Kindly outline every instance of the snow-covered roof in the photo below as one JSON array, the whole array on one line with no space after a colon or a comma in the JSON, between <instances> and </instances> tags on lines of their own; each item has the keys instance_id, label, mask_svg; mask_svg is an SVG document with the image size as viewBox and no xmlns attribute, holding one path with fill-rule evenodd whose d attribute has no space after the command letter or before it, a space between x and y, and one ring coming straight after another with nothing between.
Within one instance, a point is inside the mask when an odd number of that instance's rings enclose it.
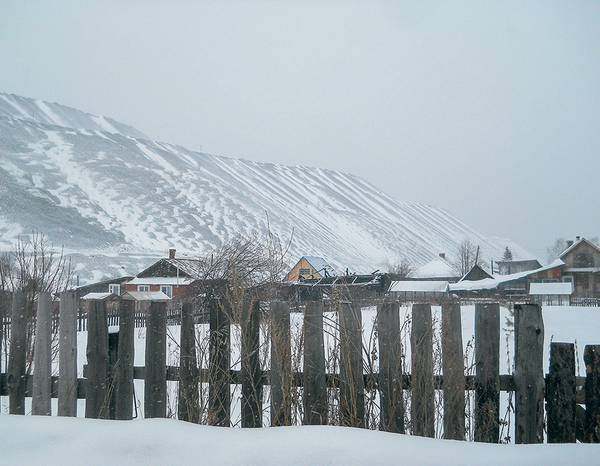
<instances>
[{"instance_id":1,"label":"snow-covered roof","mask_svg":"<svg viewBox=\"0 0 600 466\"><path fill-rule=\"evenodd\" d=\"M446 281L420 280L406 280L404 281L393 281L390 286L389 291L392 292L438 292L442 293L447 292L449 283Z\"/></svg>"},{"instance_id":2,"label":"snow-covered roof","mask_svg":"<svg viewBox=\"0 0 600 466\"><path fill-rule=\"evenodd\" d=\"M327 262L324 258L315 256L305 256L301 257L308 261L313 268L318 272L325 270L331 275L334 271L334 270Z\"/></svg>"},{"instance_id":3,"label":"snow-covered roof","mask_svg":"<svg viewBox=\"0 0 600 466\"><path fill-rule=\"evenodd\" d=\"M160 291L150 292L128 291L123 294L122 298L126 300L145 301L168 301L171 299L164 293Z\"/></svg>"},{"instance_id":4,"label":"snow-covered roof","mask_svg":"<svg viewBox=\"0 0 600 466\"><path fill-rule=\"evenodd\" d=\"M577 247L582 243L585 243L597 250L599 253L600 251L600 247L597 246L597 245L583 237L581 237L581 238L565 249L559 256L560 260L561 259L566 255Z\"/></svg>"},{"instance_id":5,"label":"snow-covered roof","mask_svg":"<svg viewBox=\"0 0 600 466\"><path fill-rule=\"evenodd\" d=\"M519 272L514 274L504 275L497 275L492 278L488 278L473 281L465 280L449 285L450 291L466 291L489 290L495 289L501 284L516 280L564 265L564 262L560 259L556 259L552 263L534 270Z\"/></svg>"},{"instance_id":6,"label":"snow-covered roof","mask_svg":"<svg viewBox=\"0 0 600 466\"><path fill-rule=\"evenodd\" d=\"M441 257L437 257L418 268L414 272L410 274L411 277L418 278L444 278L457 276L457 274L449 262Z\"/></svg>"},{"instance_id":7,"label":"snow-covered roof","mask_svg":"<svg viewBox=\"0 0 600 466\"><path fill-rule=\"evenodd\" d=\"M182 277L137 277L128 282L128 284L135 285L187 285L191 284L194 280L193 278L181 276Z\"/></svg>"},{"instance_id":8,"label":"snow-covered roof","mask_svg":"<svg viewBox=\"0 0 600 466\"><path fill-rule=\"evenodd\" d=\"M86 300L104 300L112 296L116 296L112 293L108 292L92 292L83 296L81 299Z\"/></svg>"},{"instance_id":9,"label":"snow-covered roof","mask_svg":"<svg viewBox=\"0 0 600 466\"><path fill-rule=\"evenodd\" d=\"M547 283L531 283L529 295L571 295L573 292L573 286L572 282L551 282Z\"/></svg>"}]
</instances>

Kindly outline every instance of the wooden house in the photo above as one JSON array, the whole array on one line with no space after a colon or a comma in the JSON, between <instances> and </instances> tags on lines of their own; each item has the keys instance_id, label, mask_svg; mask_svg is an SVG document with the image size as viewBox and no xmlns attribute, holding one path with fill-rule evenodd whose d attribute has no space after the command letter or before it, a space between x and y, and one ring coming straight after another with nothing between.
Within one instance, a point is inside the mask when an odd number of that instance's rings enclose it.
<instances>
[{"instance_id":1,"label":"wooden house","mask_svg":"<svg viewBox=\"0 0 600 466\"><path fill-rule=\"evenodd\" d=\"M286 276L285 281L292 282L303 280L312 280L335 276L335 271L327 262L324 258L313 256L302 256Z\"/></svg>"},{"instance_id":2,"label":"wooden house","mask_svg":"<svg viewBox=\"0 0 600 466\"><path fill-rule=\"evenodd\" d=\"M559 257L564 263L562 270L561 281L571 281L573 284L573 296L587 298L596 298L600 297L600 248L592 242L582 237L576 237L576 240L568 243L568 247L563 251Z\"/></svg>"}]
</instances>

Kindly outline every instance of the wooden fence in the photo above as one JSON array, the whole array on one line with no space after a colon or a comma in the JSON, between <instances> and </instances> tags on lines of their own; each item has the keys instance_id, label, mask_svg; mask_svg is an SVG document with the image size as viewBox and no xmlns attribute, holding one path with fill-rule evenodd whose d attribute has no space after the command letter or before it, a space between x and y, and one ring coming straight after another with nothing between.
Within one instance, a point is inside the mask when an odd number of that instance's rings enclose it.
<instances>
[{"instance_id":1,"label":"wooden fence","mask_svg":"<svg viewBox=\"0 0 600 466\"><path fill-rule=\"evenodd\" d=\"M365 394L375 390L379 397L379 429L384 431L405 433L405 409L410 411L410 432L415 435L434 437L436 390L443 395L443 438L465 440L466 394L474 391L474 440L495 443L500 441L500 391L514 391L515 443L542 443L545 431L549 442L598 442L600 429L600 345L585 346L586 377L576 377L574 344L551 342L549 374L543 374L544 329L541 308L534 304L514 305L515 345L515 375L500 375L500 306L496 303L478 303L475 307L475 375L465 376L460 304L451 302L442 303L441 316L442 375L434 375L432 311L430 304L413 304L410 324L411 374L403 373L403 350L400 332L399 303L383 301L377 305L376 336L379 350L378 372L364 373L361 313L361 304L343 300L337 308L339 325L339 372L326 373L323 300L304 301L302 371L292 371L291 357L290 303L272 300L266 310L257 300L246 300L239 319L241 334L241 370L231 370L231 308L217 299L209 300L209 367L199 365L194 329L195 311L189 303L182 306L177 320L181 323L179 367L170 367L166 362L168 313L166 301L148 303L143 320L146 326L145 367L134 367L134 332L138 319L133 301L118 300L115 307L119 333L109 332L112 317L104 300L87 302L87 365L84 378L76 378L78 306L75 294L67 291L61 295L59 317L59 377L52 377L50 373L52 318L49 296L43 294L38 298L35 326L34 375L26 375L28 324L23 294L15 291L10 299L0 297L0 308L10 309L10 348L7 373L0 376L0 394L9 396L9 411L13 414L25 414L25 397L32 396L32 414L50 414L50 397L58 397L58 415L77 416L77 399L85 398L85 417L131 420L134 410L134 379L144 379L144 417L167 417L167 381L178 381L177 418L198 423L200 416L199 384L208 384L207 423L216 426L231 426L231 384L241 385L241 427L263 427L263 389L270 386L270 426L291 425L293 393L302 386L302 424L336 424L355 427L366 427ZM270 326L270 370L261 370L259 357L261 320ZM339 390L339 407L336 419L330 419L327 396L331 389ZM406 393L410 393L410 404L405 403Z\"/></svg>"}]
</instances>

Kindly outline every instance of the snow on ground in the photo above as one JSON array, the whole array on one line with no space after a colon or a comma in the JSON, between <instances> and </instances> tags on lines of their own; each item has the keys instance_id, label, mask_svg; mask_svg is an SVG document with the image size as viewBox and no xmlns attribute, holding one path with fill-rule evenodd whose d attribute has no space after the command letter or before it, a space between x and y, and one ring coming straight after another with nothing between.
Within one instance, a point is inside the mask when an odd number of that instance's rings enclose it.
<instances>
[{"instance_id":1,"label":"snow on ground","mask_svg":"<svg viewBox=\"0 0 600 466\"><path fill-rule=\"evenodd\" d=\"M509 465L513 466L539 464L549 465L600 464L600 445L580 444L526 445L499 445L441 440L349 428L313 426L257 429L231 429L201 426L170 420L147 420L139 422L89 420L70 418L52 418L25 416L0 416L0 435L3 445L1 462L5 464L58 466L85 465L89 466L113 464L126 466L171 465L292 465L418 465Z\"/></svg>"}]
</instances>

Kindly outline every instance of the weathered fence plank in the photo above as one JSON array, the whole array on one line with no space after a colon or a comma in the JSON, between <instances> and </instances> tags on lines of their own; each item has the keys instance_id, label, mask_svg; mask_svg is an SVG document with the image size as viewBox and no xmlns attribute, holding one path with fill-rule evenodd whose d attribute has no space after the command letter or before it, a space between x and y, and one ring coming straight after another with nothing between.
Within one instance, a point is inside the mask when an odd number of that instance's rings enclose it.
<instances>
[{"instance_id":1,"label":"weathered fence plank","mask_svg":"<svg viewBox=\"0 0 600 466\"><path fill-rule=\"evenodd\" d=\"M434 437L435 432L434 425L435 416L434 409L433 359L433 341L431 305L427 304L412 304L411 352L411 409L412 433L419 436Z\"/></svg>"},{"instance_id":2,"label":"weathered fence plank","mask_svg":"<svg viewBox=\"0 0 600 466\"><path fill-rule=\"evenodd\" d=\"M107 387L108 377L108 329L106 313L106 302L103 300L87 300L88 308L88 319L87 326L88 330L87 347L86 353L88 363L87 374L85 418L108 418L109 412Z\"/></svg>"},{"instance_id":3,"label":"weathered fence plank","mask_svg":"<svg viewBox=\"0 0 600 466\"><path fill-rule=\"evenodd\" d=\"M377 306L377 329L379 364L378 385L380 397L381 412L380 419L380 430L397 433L404 433L404 406L403 399L401 339L400 331L399 302L385 302Z\"/></svg>"},{"instance_id":4,"label":"weathered fence plank","mask_svg":"<svg viewBox=\"0 0 600 466\"><path fill-rule=\"evenodd\" d=\"M147 418L162 418L166 417L166 388L167 384L166 377L166 302L162 301L152 301L146 317L146 333L145 360L146 374L144 388L144 416Z\"/></svg>"},{"instance_id":5,"label":"weathered fence plank","mask_svg":"<svg viewBox=\"0 0 600 466\"><path fill-rule=\"evenodd\" d=\"M304 415L303 424L308 425L326 425L328 421L327 388L325 370L325 360L323 330L323 302L319 301L307 301L304 314L304 347L303 370L303 401Z\"/></svg>"},{"instance_id":6,"label":"weathered fence plank","mask_svg":"<svg viewBox=\"0 0 600 466\"><path fill-rule=\"evenodd\" d=\"M270 307L271 335L271 364L270 375L271 397L271 408L270 413L272 426L280 426L291 425L292 378L291 367L291 346L290 323L290 311L289 306L286 302L278 301L273 301Z\"/></svg>"},{"instance_id":7,"label":"weathered fence plank","mask_svg":"<svg viewBox=\"0 0 600 466\"><path fill-rule=\"evenodd\" d=\"M178 406L178 419L194 423L198 423L200 418L199 393L199 372L196 353L196 339L194 321L194 309L192 303L187 302L182 305L181 314L180 341L180 372L178 394L179 403Z\"/></svg>"},{"instance_id":8,"label":"weathered fence plank","mask_svg":"<svg viewBox=\"0 0 600 466\"><path fill-rule=\"evenodd\" d=\"M576 384L574 343L560 343L552 342L550 346L550 359L549 372L546 383L547 423L548 443L575 443L576 439Z\"/></svg>"},{"instance_id":9,"label":"weathered fence plank","mask_svg":"<svg viewBox=\"0 0 600 466\"><path fill-rule=\"evenodd\" d=\"M544 328L541 307L536 304L514 305L515 317L515 372L514 377L517 388L515 396L515 443L543 443L544 413L544 389L543 354Z\"/></svg>"},{"instance_id":10,"label":"weathered fence plank","mask_svg":"<svg viewBox=\"0 0 600 466\"><path fill-rule=\"evenodd\" d=\"M246 299L243 305L241 319L241 374L242 384L241 391L242 395L241 404L241 419L242 427L262 427L262 382L260 362L260 301L253 299Z\"/></svg>"},{"instance_id":11,"label":"weathered fence plank","mask_svg":"<svg viewBox=\"0 0 600 466\"><path fill-rule=\"evenodd\" d=\"M7 372L9 377L7 381L9 392L9 414L25 414L25 398L26 382L25 378L26 366L27 344L27 321L25 295L21 290L13 292L12 301L10 332L10 348Z\"/></svg>"},{"instance_id":12,"label":"weathered fence plank","mask_svg":"<svg viewBox=\"0 0 600 466\"><path fill-rule=\"evenodd\" d=\"M600 345L586 345L584 351L584 360L586 367L586 374L585 391L586 397L585 430L585 441L588 443L600 443Z\"/></svg>"},{"instance_id":13,"label":"weathered fence plank","mask_svg":"<svg viewBox=\"0 0 600 466\"><path fill-rule=\"evenodd\" d=\"M497 443L499 439L499 356L500 322L499 303L477 303L475 307L475 364L476 368L475 383L475 424L474 435L475 441L482 442Z\"/></svg>"},{"instance_id":14,"label":"weathered fence plank","mask_svg":"<svg viewBox=\"0 0 600 466\"><path fill-rule=\"evenodd\" d=\"M340 341L340 425L351 427L365 427L363 362L362 355L362 328L361 307L359 303L344 303L340 304L341 308L339 313Z\"/></svg>"},{"instance_id":15,"label":"weathered fence plank","mask_svg":"<svg viewBox=\"0 0 600 466\"><path fill-rule=\"evenodd\" d=\"M66 291L60 294L59 315L59 370L58 393L58 416L77 416L77 327L78 305L76 292L70 291Z\"/></svg>"},{"instance_id":16,"label":"weathered fence plank","mask_svg":"<svg viewBox=\"0 0 600 466\"><path fill-rule=\"evenodd\" d=\"M133 381L135 325L135 302L132 300L121 300L119 303L119 326L118 349L118 359L115 371L115 418L119 420L128 420L132 419L133 413L133 394L134 388Z\"/></svg>"},{"instance_id":17,"label":"weathered fence plank","mask_svg":"<svg viewBox=\"0 0 600 466\"><path fill-rule=\"evenodd\" d=\"M51 298L49 293L43 292L38 295L37 311L36 316L36 326L34 346L34 365L32 403L32 415L51 415L51 333L52 329L51 314Z\"/></svg>"},{"instance_id":18,"label":"weathered fence plank","mask_svg":"<svg viewBox=\"0 0 600 466\"><path fill-rule=\"evenodd\" d=\"M118 365L118 349L120 342L120 332L110 328L111 324L109 324L108 343L108 359L107 382L107 393L106 395L108 407L107 419L116 419L116 385ZM112 318L112 322L116 322L117 316ZM109 317L109 322L111 321Z\"/></svg>"},{"instance_id":19,"label":"weathered fence plank","mask_svg":"<svg viewBox=\"0 0 600 466\"><path fill-rule=\"evenodd\" d=\"M230 407L231 403L230 384L230 332L231 310L224 300L210 298L209 305L210 335L209 340L209 396L208 419L209 425L225 427L230 427Z\"/></svg>"},{"instance_id":20,"label":"weathered fence plank","mask_svg":"<svg viewBox=\"0 0 600 466\"><path fill-rule=\"evenodd\" d=\"M459 303L443 303L442 308L442 361L444 381L443 397L444 403L444 412L443 416L444 434L444 439L465 440L465 381L462 336L461 311Z\"/></svg>"}]
</instances>

